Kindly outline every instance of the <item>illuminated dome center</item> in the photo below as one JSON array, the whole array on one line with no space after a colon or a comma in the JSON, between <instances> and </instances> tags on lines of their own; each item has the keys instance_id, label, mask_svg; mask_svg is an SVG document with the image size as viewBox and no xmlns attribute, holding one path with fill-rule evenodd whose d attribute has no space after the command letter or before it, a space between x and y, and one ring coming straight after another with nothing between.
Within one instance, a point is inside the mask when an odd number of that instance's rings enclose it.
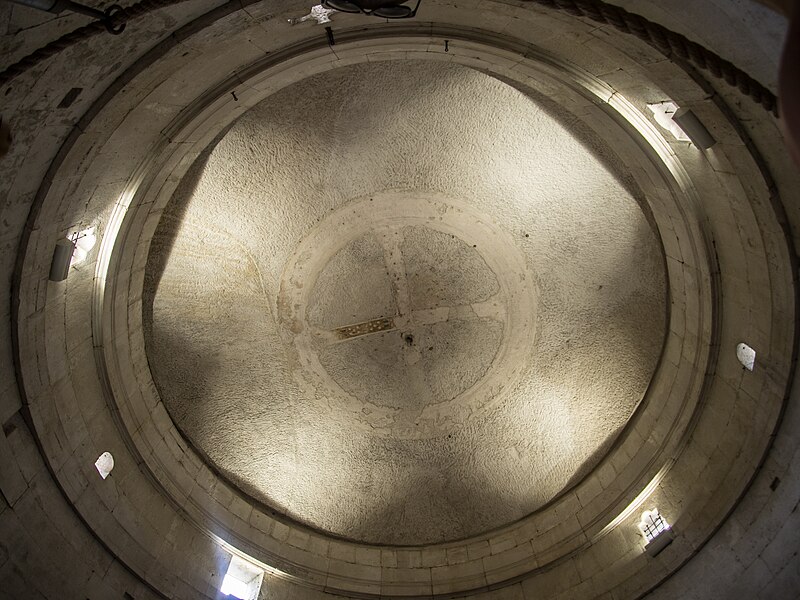
<instances>
[{"instance_id":1,"label":"illuminated dome center","mask_svg":"<svg viewBox=\"0 0 800 600\"><path fill-rule=\"evenodd\" d=\"M481 411L502 397L499 391L512 385L532 358L535 324L534 280L512 237L470 210L469 206L426 192L384 192L346 204L326 218L298 248L284 274L277 308L287 341L302 366L308 394L336 406L336 413L349 412L352 425L360 422L367 433L394 438L438 438L449 428L478 418Z\"/></svg>"},{"instance_id":2,"label":"illuminated dome center","mask_svg":"<svg viewBox=\"0 0 800 600\"><path fill-rule=\"evenodd\" d=\"M279 92L243 115L192 167L168 206L150 249L145 304L148 357L156 384L177 426L217 469L244 492L294 520L341 537L382 544L422 544L465 538L523 518L577 481L598 462L644 396L665 336L665 284L662 253L639 191L605 144L561 115L555 106L475 71L451 64L407 61L351 66L320 74Z\"/></svg>"}]
</instances>

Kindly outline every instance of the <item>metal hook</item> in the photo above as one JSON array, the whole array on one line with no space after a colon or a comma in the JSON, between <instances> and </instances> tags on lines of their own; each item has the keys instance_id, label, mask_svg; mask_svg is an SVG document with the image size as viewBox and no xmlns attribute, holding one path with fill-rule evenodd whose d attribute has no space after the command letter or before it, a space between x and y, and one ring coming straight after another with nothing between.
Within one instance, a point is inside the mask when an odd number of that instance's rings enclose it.
<instances>
[{"instance_id":1,"label":"metal hook","mask_svg":"<svg viewBox=\"0 0 800 600\"><path fill-rule=\"evenodd\" d=\"M126 25L125 21L115 25L114 22L115 18L122 13L124 14L124 10L120 5L114 4L107 8L104 13L103 24L108 32L113 35L120 35L125 29Z\"/></svg>"}]
</instances>

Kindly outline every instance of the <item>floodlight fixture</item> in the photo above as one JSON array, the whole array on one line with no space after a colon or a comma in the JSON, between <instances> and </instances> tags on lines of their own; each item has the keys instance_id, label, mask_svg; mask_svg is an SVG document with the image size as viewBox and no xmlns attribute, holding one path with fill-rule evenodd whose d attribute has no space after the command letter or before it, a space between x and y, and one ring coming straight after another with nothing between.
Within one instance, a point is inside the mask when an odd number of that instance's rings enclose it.
<instances>
[{"instance_id":1,"label":"floodlight fixture","mask_svg":"<svg viewBox=\"0 0 800 600\"><path fill-rule=\"evenodd\" d=\"M396 19L411 18L415 16L422 0L417 0L416 5L412 7L412 3L405 0L322 0L322 5L327 8L346 13L361 13L366 15L389 19Z\"/></svg>"}]
</instances>

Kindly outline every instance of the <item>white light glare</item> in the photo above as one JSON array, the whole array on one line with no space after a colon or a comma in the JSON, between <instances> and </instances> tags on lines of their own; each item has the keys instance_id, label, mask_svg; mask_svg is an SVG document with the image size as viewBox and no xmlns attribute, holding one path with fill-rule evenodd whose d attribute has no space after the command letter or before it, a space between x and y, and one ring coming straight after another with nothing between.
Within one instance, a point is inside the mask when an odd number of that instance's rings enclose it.
<instances>
[{"instance_id":1,"label":"white light glare","mask_svg":"<svg viewBox=\"0 0 800 600\"><path fill-rule=\"evenodd\" d=\"M248 589L247 583L241 581L229 574L226 574L223 580L221 590L223 594L229 595L243 600L247 597Z\"/></svg>"},{"instance_id":2,"label":"white light glare","mask_svg":"<svg viewBox=\"0 0 800 600\"><path fill-rule=\"evenodd\" d=\"M78 264L84 261L87 257L89 253L95 245L97 240L94 226L84 230L70 234L67 238L75 244L75 246L71 260L70 265Z\"/></svg>"},{"instance_id":3,"label":"white light glare","mask_svg":"<svg viewBox=\"0 0 800 600\"><path fill-rule=\"evenodd\" d=\"M294 18L289 18L288 22L293 25L310 20L316 20L318 24L325 24L331 22L330 16L338 11L332 9L326 8L321 5L316 5L311 8L310 13L302 17Z\"/></svg>"},{"instance_id":4,"label":"white light glare","mask_svg":"<svg viewBox=\"0 0 800 600\"><path fill-rule=\"evenodd\" d=\"M656 121L660 126L668 131L679 141L691 141L690 139L677 123L673 121L673 116L679 108L672 102L662 102L654 104L647 104L648 108L653 114Z\"/></svg>"},{"instance_id":5,"label":"white light glare","mask_svg":"<svg viewBox=\"0 0 800 600\"><path fill-rule=\"evenodd\" d=\"M737 358L744 367L750 371L753 371L756 355L756 351L745 343L739 343L736 348Z\"/></svg>"},{"instance_id":6,"label":"white light glare","mask_svg":"<svg viewBox=\"0 0 800 600\"><path fill-rule=\"evenodd\" d=\"M221 593L243 600L255 600L258 596L263 579L264 571L255 565L234 555L231 559L220 589Z\"/></svg>"},{"instance_id":7,"label":"white light glare","mask_svg":"<svg viewBox=\"0 0 800 600\"><path fill-rule=\"evenodd\" d=\"M98 472L103 479L106 479L114 467L114 460L112 454L109 452L103 452L98 458L96 462L95 461L95 466Z\"/></svg>"},{"instance_id":8,"label":"white light glare","mask_svg":"<svg viewBox=\"0 0 800 600\"><path fill-rule=\"evenodd\" d=\"M657 508L652 509L644 512L638 526L648 542L652 541L662 533L670 528L670 526L666 520L660 515Z\"/></svg>"}]
</instances>

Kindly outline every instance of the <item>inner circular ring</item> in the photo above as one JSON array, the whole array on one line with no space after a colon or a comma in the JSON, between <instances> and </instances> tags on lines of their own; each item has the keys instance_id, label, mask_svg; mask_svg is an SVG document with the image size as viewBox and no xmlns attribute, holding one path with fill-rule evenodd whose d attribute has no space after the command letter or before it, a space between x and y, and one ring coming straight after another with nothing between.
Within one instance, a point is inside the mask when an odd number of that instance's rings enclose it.
<instances>
[{"instance_id":1,"label":"inner circular ring","mask_svg":"<svg viewBox=\"0 0 800 600\"><path fill-rule=\"evenodd\" d=\"M346 414L364 429L387 438L422 439L444 435L452 428L479 417L484 410L498 404L531 362L535 339L536 309L535 278L510 234L463 202L437 194L389 191L350 201L329 215L298 246L283 272L278 300L278 314L284 339L295 354L296 381L309 397L323 400ZM333 373L326 349L334 345L336 354L341 355L344 344L364 344L370 336L392 336L405 365L422 370L434 351L432 339L439 339L443 326L476 322L501 330L495 351L483 359L481 376L464 387L462 374L453 373L463 387L427 397L424 388L408 386L401 402L386 402L386 386L377 394L359 393L358 386ZM387 283L391 282L392 308L384 304L383 311L315 319L315 293L330 264L345 247L365 236L376 236L382 245ZM474 255L466 259L482 263L494 283L466 302L451 301L442 305L420 297L420 284L404 266L403 245L410 236L421 238L442 237L466 248ZM371 357L377 349L365 347L356 351L358 356ZM399 385L406 386L409 379L404 377Z\"/></svg>"},{"instance_id":2,"label":"inner circular ring","mask_svg":"<svg viewBox=\"0 0 800 600\"><path fill-rule=\"evenodd\" d=\"M540 301L540 305L543 306L545 305ZM541 336L540 335L540 337L541 337ZM454 437L455 437L455 436L454 435Z\"/></svg>"}]
</instances>

